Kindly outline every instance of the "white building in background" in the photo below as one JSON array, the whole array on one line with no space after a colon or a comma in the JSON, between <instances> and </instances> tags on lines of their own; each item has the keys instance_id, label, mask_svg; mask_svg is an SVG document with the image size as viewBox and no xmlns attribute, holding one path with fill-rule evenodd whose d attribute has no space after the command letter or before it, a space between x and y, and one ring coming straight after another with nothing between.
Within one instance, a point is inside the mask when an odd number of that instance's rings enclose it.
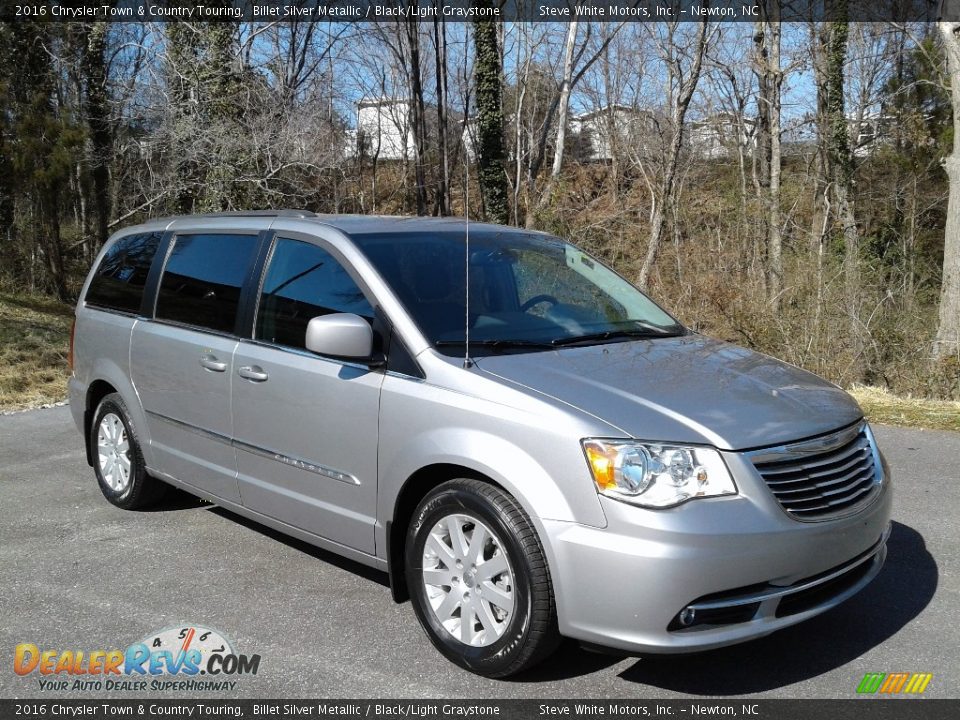
<instances>
[{"instance_id":1,"label":"white building in background","mask_svg":"<svg viewBox=\"0 0 960 720\"><path fill-rule=\"evenodd\" d=\"M460 139L465 155L467 161L472 163L477 160L476 152L477 142L477 121L475 117L471 117L460 121L462 128L460 135Z\"/></svg>"},{"instance_id":2,"label":"white building in background","mask_svg":"<svg viewBox=\"0 0 960 720\"><path fill-rule=\"evenodd\" d=\"M656 128L655 115L650 111L623 105L611 105L606 107L578 114L571 118L569 127L577 142L576 157L582 161L595 162L613 160L618 147L622 151L627 148L648 145Z\"/></svg>"},{"instance_id":3,"label":"white building in background","mask_svg":"<svg viewBox=\"0 0 960 720\"><path fill-rule=\"evenodd\" d=\"M868 111L861 114L853 113L847 114L847 120L849 141L854 154L859 157L866 157L875 151L880 147L893 145L897 119L895 115L874 111Z\"/></svg>"},{"instance_id":4,"label":"white building in background","mask_svg":"<svg viewBox=\"0 0 960 720\"><path fill-rule=\"evenodd\" d=\"M610 162L618 152L623 157L661 153L667 140L668 119L657 111L622 105L610 105L573 116L569 119L568 136L575 142L570 158L582 162ZM347 132L345 154L349 157L356 157L358 153L367 158L389 161L412 159L416 150L411 103L408 99L386 98L368 98L357 102L357 129ZM756 146L756 121L746 118L742 125L730 113L717 113L687 124L687 147L694 156L707 159L720 159L736 156L739 146L751 153ZM477 133L476 118L463 118L449 112L451 142L459 141L469 162L476 161ZM882 122L871 118L863 123L862 138L868 138L870 132L878 133ZM436 128L428 129L426 139L428 143L436 140ZM431 106L427 106L427 124L432 120ZM857 138L857 132L851 132L852 139Z\"/></svg>"},{"instance_id":5,"label":"white building in background","mask_svg":"<svg viewBox=\"0 0 960 720\"><path fill-rule=\"evenodd\" d=\"M709 159L720 159L735 156L741 146L751 153L756 146L756 121L750 118L744 118L741 124L735 116L729 113L717 113L690 123L688 136L691 152L696 156Z\"/></svg>"},{"instance_id":6,"label":"white building in background","mask_svg":"<svg viewBox=\"0 0 960 720\"><path fill-rule=\"evenodd\" d=\"M415 140L410 102L405 99L378 98L374 99L364 99L357 103L356 151L367 157L376 157L380 160L400 160L414 156Z\"/></svg>"}]
</instances>

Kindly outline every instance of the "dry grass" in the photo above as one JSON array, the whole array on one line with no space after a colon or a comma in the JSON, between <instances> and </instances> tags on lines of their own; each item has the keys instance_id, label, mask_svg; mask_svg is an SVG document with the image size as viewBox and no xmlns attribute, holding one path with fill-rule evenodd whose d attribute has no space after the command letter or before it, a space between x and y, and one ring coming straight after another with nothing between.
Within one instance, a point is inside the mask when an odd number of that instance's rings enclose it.
<instances>
[{"instance_id":1,"label":"dry grass","mask_svg":"<svg viewBox=\"0 0 960 720\"><path fill-rule=\"evenodd\" d=\"M850 391L860 404L868 418L873 422L902 426L944 430L960 431L960 402L922 399L896 396L881 388L860 386L855 386Z\"/></svg>"},{"instance_id":2,"label":"dry grass","mask_svg":"<svg viewBox=\"0 0 960 720\"><path fill-rule=\"evenodd\" d=\"M46 297L20 294L0 293L0 411L21 410L64 400L66 396L66 385L69 374L67 359L70 330L74 308Z\"/></svg>"}]
</instances>

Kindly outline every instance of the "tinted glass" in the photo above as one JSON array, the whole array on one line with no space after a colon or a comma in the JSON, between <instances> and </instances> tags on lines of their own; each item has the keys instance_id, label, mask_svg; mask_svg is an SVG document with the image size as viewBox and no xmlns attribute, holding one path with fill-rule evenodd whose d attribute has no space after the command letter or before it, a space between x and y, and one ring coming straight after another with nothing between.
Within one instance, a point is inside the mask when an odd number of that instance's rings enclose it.
<instances>
[{"instance_id":1,"label":"tinted glass","mask_svg":"<svg viewBox=\"0 0 960 720\"><path fill-rule=\"evenodd\" d=\"M672 317L630 283L576 247L559 239L517 231L492 232L479 229L471 232L469 272L470 288L469 318L471 342L501 352L514 342L513 350L543 349L566 344L622 341L635 337L658 337L686 332ZM353 240L392 287L429 341L448 354L462 354L466 320L465 242L463 232L444 232L431 235L395 234L353 236Z\"/></svg>"},{"instance_id":2,"label":"tinted glass","mask_svg":"<svg viewBox=\"0 0 960 720\"><path fill-rule=\"evenodd\" d=\"M290 347L303 348L308 321L314 317L331 313L353 313L368 319L373 319L373 309L360 289L344 268L330 253L315 245L290 239L278 238L269 263L260 298L255 338Z\"/></svg>"},{"instance_id":3,"label":"tinted glass","mask_svg":"<svg viewBox=\"0 0 960 720\"><path fill-rule=\"evenodd\" d=\"M109 309L139 313L145 285L152 261L158 248L161 237L159 233L147 233L127 236L120 239L111 246L105 255L92 280L86 296L86 303Z\"/></svg>"},{"instance_id":4,"label":"tinted glass","mask_svg":"<svg viewBox=\"0 0 960 720\"><path fill-rule=\"evenodd\" d=\"M253 235L177 235L162 277L157 302L156 317L225 332L234 331L242 285L253 260L258 238Z\"/></svg>"}]
</instances>

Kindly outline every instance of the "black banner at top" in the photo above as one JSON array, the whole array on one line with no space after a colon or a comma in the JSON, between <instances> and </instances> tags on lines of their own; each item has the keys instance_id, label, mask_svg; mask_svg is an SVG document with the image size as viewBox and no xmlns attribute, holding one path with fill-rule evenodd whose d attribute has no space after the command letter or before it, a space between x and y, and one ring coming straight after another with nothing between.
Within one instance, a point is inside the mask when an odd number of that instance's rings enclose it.
<instances>
[{"instance_id":1,"label":"black banner at top","mask_svg":"<svg viewBox=\"0 0 960 720\"><path fill-rule=\"evenodd\" d=\"M755 22L766 14L769 19L793 22L845 20L862 21L928 22L937 20L960 21L960 0L187 0L104 0L58 1L0 0L0 21L85 22L214 22L258 21L265 22L383 22L417 20L454 22L489 21L568 22L574 20L604 22L700 22L706 20L725 22Z\"/></svg>"}]
</instances>

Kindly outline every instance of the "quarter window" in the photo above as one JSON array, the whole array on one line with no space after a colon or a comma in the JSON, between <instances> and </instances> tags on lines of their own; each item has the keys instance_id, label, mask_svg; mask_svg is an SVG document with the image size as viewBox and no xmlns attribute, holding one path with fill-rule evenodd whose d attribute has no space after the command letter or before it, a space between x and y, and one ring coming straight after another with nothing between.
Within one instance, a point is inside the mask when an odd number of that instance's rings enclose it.
<instances>
[{"instance_id":1,"label":"quarter window","mask_svg":"<svg viewBox=\"0 0 960 720\"><path fill-rule=\"evenodd\" d=\"M256 339L291 347L303 349L307 325L313 317L333 313L353 313L372 320L373 309L361 290L342 265L327 251L313 244L278 237L267 271L260 298L256 330Z\"/></svg>"},{"instance_id":2,"label":"quarter window","mask_svg":"<svg viewBox=\"0 0 960 720\"><path fill-rule=\"evenodd\" d=\"M254 257L257 244L257 235L196 234L176 237L161 280L155 317L223 332L234 332L241 290Z\"/></svg>"},{"instance_id":3,"label":"quarter window","mask_svg":"<svg viewBox=\"0 0 960 720\"><path fill-rule=\"evenodd\" d=\"M133 313L139 313L147 278L152 262L160 243L160 233L148 233L131 235L121 238L112 244L104 256L91 282L85 299L88 304L107 309Z\"/></svg>"}]
</instances>

